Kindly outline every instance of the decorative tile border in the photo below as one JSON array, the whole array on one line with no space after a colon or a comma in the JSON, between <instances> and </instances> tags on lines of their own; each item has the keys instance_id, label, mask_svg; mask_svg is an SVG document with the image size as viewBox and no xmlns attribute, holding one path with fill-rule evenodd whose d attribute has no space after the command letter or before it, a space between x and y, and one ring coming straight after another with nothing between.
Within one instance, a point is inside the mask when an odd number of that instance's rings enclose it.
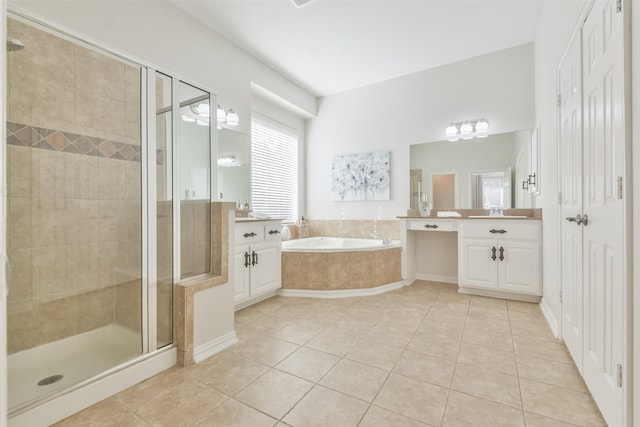
<instances>
[{"instance_id":1,"label":"decorative tile border","mask_svg":"<svg viewBox=\"0 0 640 427\"><path fill-rule=\"evenodd\" d=\"M7 144L63 152L136 162L141 162L141 146L120 142L107 139L88 136L11 122L7 122ZM157 165L164 165L164 150L157 150Z\"/></svg>"}]
</instances>

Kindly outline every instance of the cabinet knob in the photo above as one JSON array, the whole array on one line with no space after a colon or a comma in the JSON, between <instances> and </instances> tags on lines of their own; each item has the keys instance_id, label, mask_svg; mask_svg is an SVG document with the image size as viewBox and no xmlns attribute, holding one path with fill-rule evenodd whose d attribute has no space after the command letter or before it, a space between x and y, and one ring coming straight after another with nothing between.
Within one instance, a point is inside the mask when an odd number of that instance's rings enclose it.
<instances>
[{"instance_id":1,"label":"cabinet knob","mask_svg":"<svg viewBox=\"0 0 640 427\"><path fill-rule=\"evenodd\" d=\"M505 234L507 231L503 229L492 229L491 228L490 233L495 234Z\"/></svg>"},{"instance_id":2,"label":"cabinet knob","mask_svg":"<svg viewBox=\"0 0 640 427\"><path fill-rule=\"evenodd\" d=\"M245 238L254 237L257 235L255 232L247 233L249 232L243 234L245 235L243 235Z\"/></svg>"},{"instance_id":3,"label":"cabinet knob","mask_svg":"<svg viewBox=\"0 0 640 427\"><path fill-rule=\"evenodd\" d=\"M244 256L245 258L245 260L244 265L246 269L250 264L250 256L248 252L245 252Z\"/></svg>"},{"instance_id":4,"label":"cabinet knob","mask_svg":"<svg viewBox=\"0 0 640 427\"><path fill-rule=\"evenodd\" d=\"M504 248L502 247L500 247L499 251L500 255L499 256L499 260L502 261L504 260Z\"/></svg>"},{"instance_id":5,"label":"cabinet knob","mask_svg":"<svg viewBox=\"0 0 640 427\"><path fill-rule=\"evenodd\" d=\"M252 251L252 258L251 265L254 266L257 264L258 264L258 254L254 251Z\"/></svg>"},{"instance_id":6,"label":"cabinet knob","mask_svg":"<svg viewBox=\"0 0 640 427\"><path fill-rule=\"evenodd\" d=\"M438 225L434 224L426 224L424 227L427 229L437 229L438 227Z\"/></svg>"},{"instance_id":7,"label":"cabinet knob","mask_svg":"<svg viewBox=\"0 0 640 427\"><path fill-rule=\"evenodd\" d=\"M492 253L491 259L494 261L496 260L496 251L497 251L496 247L492 247L491 249Z\"/></svg>"},{"instance_id":8,"label":"cabinet knob","mask_svg":"<svg viewBox=\"0 0 640 427\"><path fill-rule=\"evenodd\" d=\"M280 231L276 229L274 229L267 232L271 235L275 235L280 234Z\"/></svg>"}]
</instances>

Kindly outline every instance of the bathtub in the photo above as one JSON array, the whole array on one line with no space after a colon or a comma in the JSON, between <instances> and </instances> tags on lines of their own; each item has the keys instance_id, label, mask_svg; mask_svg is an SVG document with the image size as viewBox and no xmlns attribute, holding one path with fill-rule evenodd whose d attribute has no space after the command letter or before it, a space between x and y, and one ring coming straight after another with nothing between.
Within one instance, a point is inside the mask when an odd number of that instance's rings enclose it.
<instances>
[{"instance_id":1,"label":"bathtub","mask_svg":"<svg viewBox=\"0 0 640 427\"><path fill-rule=\"evenodd\" d=\"M333 292L333 297L341 296L370 295L398 287L401 280L401 248L399 240L385 244L377 239L344 238L330 237L312 237L282 242L282 286L281 295L310 296L326 297Z\"/></svg>"},{"instance_id":2,"label":"bathtub","mask_svg":"<svg viewBox=\"0 0 640 427\"><path fill-rule=\"evenodd\" d=\"M331 237L313 237L307 238L292 240L282 242L282 251L313 252L323 253L336 252L368 251L400 247L400 242L396 240L391 241L390 243L384 244L381 240L377 239L347 238Z\"/></svg>"}]
</instances>

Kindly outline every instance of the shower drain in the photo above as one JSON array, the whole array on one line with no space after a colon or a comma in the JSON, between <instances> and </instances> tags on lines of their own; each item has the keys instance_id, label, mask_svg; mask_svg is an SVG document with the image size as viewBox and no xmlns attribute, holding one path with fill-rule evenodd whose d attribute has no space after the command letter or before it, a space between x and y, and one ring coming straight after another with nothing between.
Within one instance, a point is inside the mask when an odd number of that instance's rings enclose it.
<instances>
[{"instance_id":1,"label":"shower drain","mask_svg":"<svg viewBox=\"0 0 640 427\"><path fill-rule=\"evenodd\" d=\"M59 381L63 378L63 375L53 375L40 380L37 384L40 386L44 386L49 385L55 383Z\"/></svg>"}]
</instances>

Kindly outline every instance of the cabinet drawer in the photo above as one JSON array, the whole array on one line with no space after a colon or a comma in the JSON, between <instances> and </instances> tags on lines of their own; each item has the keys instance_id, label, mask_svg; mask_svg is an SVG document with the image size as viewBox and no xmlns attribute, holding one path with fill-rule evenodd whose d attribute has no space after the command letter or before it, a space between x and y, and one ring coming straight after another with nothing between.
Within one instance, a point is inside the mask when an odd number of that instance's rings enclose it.
<instances>
[{"instance_id":1,"label":"cabinet drawer","mask_svg":"<svg viewBox=\"0 0 640 427\"><path fill-rule=\"evenodd\" d=\"M264 226L260 224L243 225L239 226L236 223L235 240L236 244L249 243L264 240Z\"/></svg>"},{"instance_id":2,"label":"cabinet drawer","mask_svg":"<svg viewBox=\"0 0 640 427\"><path fill-rule=\"evenodd\" d=\"M281 236L281 226L278 222L278 224L274 224L266 225L264 228L264 240L269 241L280 240Z\"/></svg>"},{"instance_id":3,"label":"cabinet drawer","mask_svg":"<svg viewBox=\"0 0 640 427\"><path fill-rule=\"evenodd\" d=\"M421 231L439 231L450 232L457 231L457 226L456 222L448 220L443 220L435 219L431 220L427 219L421 219L419 220L409 220L407 226L408 230Z\"/></svg>"},{"instance_id":4,"label":"cabinet drawer","mask_svg":"<svg viewBox=\"0 0 640 427\"><path fill-rule=\"evenodd\" d=\"M491 238L500 240L505 239L532 240L541 240L541 226L539 221L531 220L525 220L521 221L515 220L470 220L461 222L460 227L460 238Z\"/></svg>"}]
</instances>

